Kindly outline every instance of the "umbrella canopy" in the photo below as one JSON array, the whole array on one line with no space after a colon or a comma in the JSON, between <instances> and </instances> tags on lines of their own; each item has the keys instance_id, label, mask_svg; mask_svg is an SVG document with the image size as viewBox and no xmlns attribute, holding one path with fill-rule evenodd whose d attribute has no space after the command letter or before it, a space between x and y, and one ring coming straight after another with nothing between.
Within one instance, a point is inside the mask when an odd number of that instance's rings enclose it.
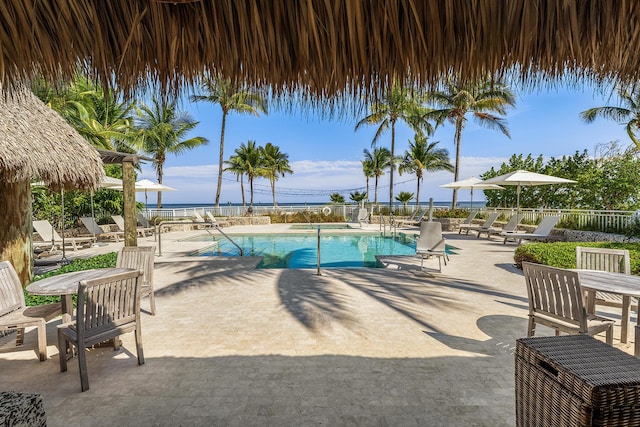
<instances>
[{"instance_id":1,"label":"umbrella canopy","mask_svg":"<svg viewBox=\"0 0 640 427\"><path fill-rule=\"evenodd\" d=\"M0 180L13 183L35 179L41 180L44 185L54 190L67 189L95 189L105 175L99 153L57 113L43 103L24 87L19 93L6 94L0 90Z\"/></svg>"},{"instance_id":2,"label":"umbrella canopy","mask_svg":"<svg viewBox=\"0 0 640 427\"><path fill-rule=\"evenodd\" d=\"M144 191L145 195L145 209L147 209L148 201L148 191L154 192L175 191L178 191L171 187L161 184L152 181L147 179L143 179L135 183L136 192L140 192Z\"/></svg>"},{"instance_id":3,"label":"umbrella canopy","mask_svg":"<svg viewBox=\"0 0 640 427\"><path fill-rule=\"evenodd\" d=\"M512 172L482 181L485 184L510 185L517 186L516 192L517 198L517 213L519 213L519 204L521 188L523 186L530 186L545 185L558 184L575 183L576 181L538 173L522 170L519 170Z\"/></svg>"},{"instance_id":4,"label":"umbrella canopy","mask_svg":"<svg viewBox=\"0 0 640 427\"><path fill-rule=\"evenodd\" d=\"M473 207L473 193L474 189L485 189L500 190L505 188L495 184L487 184L478 178L474 177L471 177L466 179L445 184L440 186L441 188L462 189L469 189L471 198L471 210Z\"/></svg>"},{"instance_id":5,"label":"umbrella canopy","mask_svg":"<svg viewBox=\"0 0 640 427\"><path fill-rule=\"evenodd\" d=\"M416 87L432 85L454 72L463 79L473 79L501 73L516 74L523 82L548 81L564 75L576 78L593 77L601 81L611 79L631 83L640 80L640 50L631 47L640 45L640 32L634 23L640 22L640 8L636 0L505 0L501 1L377 0L292 1L288 0L202 0L42 0L36 1L4 0L0 13L0 72L4 83L16 81L35 72L51 82L58 82L61 77L69 80L76 74L79 64L99 80L124 90L135 90L138 85L151 79L165 86L187 86L203 75L221 75L236 81L269 86L275 95L299 89L303 94L318 98L338 96L378 96L394 81L417 83Z\"/></svg>"}]
</instances>

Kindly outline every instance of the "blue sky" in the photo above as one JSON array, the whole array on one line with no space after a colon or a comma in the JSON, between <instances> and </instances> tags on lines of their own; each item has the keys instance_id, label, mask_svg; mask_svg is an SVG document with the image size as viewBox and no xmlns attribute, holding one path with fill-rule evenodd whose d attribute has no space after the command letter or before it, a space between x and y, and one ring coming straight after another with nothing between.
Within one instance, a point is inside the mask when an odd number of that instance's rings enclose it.
<instances>
[{"instance_id":1,"label":"blue sky","mask_svg":"<svg viewBox=\"0 0 640 427\"><path fill-rule=\"evenodd\" d=\"M261 146L270 141L287 154L294 174L281 179L275 184L279 206L297 202L324 203L329 201L329 192L341 192L348 201L350 191L364 190L365 182L361 166L364 148L371 150L371 143L376 127L372 126L354 131L355 124L364 114L356 118L322 119L315 113L272 111L268 114L257 117L232 113L227 118L224 155L226 160L240 144L251 139ZM580 120L579 113L587 108L615 104L618 99L589 87L563 87L549 89L517 90L517 104L506 116L511 135L511 140L499 132L481 128L470 119L462 135L460 179L477 176L493 167L497 168L513 154L528 154L558 157L587 149L592 156L596 145L616 140L626 145L630 142L622 125L602 119L588 125ZM180 203L213 204L215 198L221 118L220 106L207 103L191 104L185 101L179 109L189 112L199 124L191 135L209 138L209 144L179 156L169 156L165 164L163 183L178 190L163 193L163 203ZM454 180L451 172L426 173L421 189L420 200L425 203L431 196L436 201L451 201L451 190L438 187ZM221 204L241 202L240 186L234 175L225 173L222 188ZM452 163L454 162L453 125L446 124L438 129L430 139L449 151ZM254 202L270 204L272 200L268 180L256 179L254 186ZM416 192L416 181L413 175L394 175L394 195L401 191ZM396 130L396 154L404 153L413 134L404 124ZM388 173L379 179L378 200L387 204L389 179ZM139 178L156 180L155 173L149 165L145 165ZM391 135L387 132L378 144L389 147ZM458 200L469 200L469 191L460 190ZM475 192L474 201L483 200L482 192ZM155 203L155 196L149 196L149 203ZM369 190L373 201L373 182ZM138 202L145 198L138 193Z\"/></svg>"}]
</instances>

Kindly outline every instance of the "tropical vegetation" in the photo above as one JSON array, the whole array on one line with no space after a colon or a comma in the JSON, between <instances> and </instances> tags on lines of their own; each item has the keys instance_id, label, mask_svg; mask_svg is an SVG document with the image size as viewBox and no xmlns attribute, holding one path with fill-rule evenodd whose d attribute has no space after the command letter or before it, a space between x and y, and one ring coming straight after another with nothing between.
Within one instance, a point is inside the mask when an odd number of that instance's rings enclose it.
<instances>
[{"instance_id":1,"label":"tropical vegetation","mask_svg":"<svg viewBox=\"0 0 640 427\"><path fill-rule=\"evenodd\" d=\"M345 199L343 195L337 192L335 193L330 194L330 202L334 204L343 204L345 201Z\"/></svg>"},{"instance_id":2,"label":"tropical vegetation","mask_svg":"<svg viewBox=\"0 0 640 427\"><path fill-rule=\"evenodd\" d=\"M402 203L404 212L406 212L408 203L413 199L415 195L414 193L402 191L403 192L400 192L396 195L395 200L401 203Z\"/></svg>"},{"instance_id":3,"label":"tropical vegetation","mask_svg":"<svg viewBox=\"0 0 640 427\"><path fill-rule=\"evenodd\" d=\"M271 143L267 143L264 147L261 148L261 152L263 159L264 176L269 179L273 201L273 206L277 207L275 187L275 183L280 177L284 177L287 174L292 174L293 172L289 164L288 158L288 154L281 152L279 147Z\"/></svg>"},{"instance_id":4,"label":"tropical vegetation","mask_svg":"<svg viewBox=\"0 0 640 427\"><path fill-rule=\"evenodd\" d=\"M219 105L222 111L222 117L219 150L218 174L217 185L215 200L215 207L219 206L222 184L222 176L224 168L224 145L227 116L232 112L240 114L249 114L257 116L261 113L267 114L267 103L266 96L260 91L256 90L252 90L244 85L221 77L210 79L205 79L201 85L202 94L191 95L190 100L194 102L208 102Z\"/></svg>"},{"instance_id":5,"label":"tropical vegetation","mask_svg":"<svg viewBox=\"0 0 640 427\"><path fill-rule=\"evenodd\" d=\"M617 122L625 125L626 132L633 143L640 149L640 140L637 134L640 130L640 89L636 84L631 91L621 87L617 89L620 106L607 106L591 108L582 112L579 116L587 123L592 123L599 117Z\"/></svg>"},{"instance_id":6,"label":"tropical vegetation","mask_svg":"<svg viewBox=\"0 0 640 427\"><path fill-rule=\"evenodd\" d=\"M375 147L372 152L366 149L363 150L365 158L363 161L363 170L367 179L367 195L368 193L369 174L374 178L374 204L378 204L378 181L380 176L384 175L384 171L392 166L392 158L391 151L385 147Z\"/></svg>"}]
</instances>

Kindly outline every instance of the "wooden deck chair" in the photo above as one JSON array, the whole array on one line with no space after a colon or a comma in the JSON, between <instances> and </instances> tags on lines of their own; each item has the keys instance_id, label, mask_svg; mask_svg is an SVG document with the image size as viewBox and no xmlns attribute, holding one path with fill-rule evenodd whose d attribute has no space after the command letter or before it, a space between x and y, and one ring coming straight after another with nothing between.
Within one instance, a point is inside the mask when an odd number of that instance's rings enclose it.
<instances>
[{"instance_id":1,"label":"wooden deck chair","mask_svg":"<svg viewBox=\"0 0 640 427\"><path fill-rule=\"evenodd\" d=\"M439 267L439 271L441 271L441 263L443 259L446 266L448 258L446 251L446 245L442 233L442 224L438 222L431 222L425 221L420 224L420 233L418 238L416 241L416 255L421 258L421 270L425 269L423 268L424 258L438 257Z\"/></svg>"},{"instance_id":2,"label":"wooden deck chair","mask_svg":"<svg viewBox=\"0 0 640 427\"><path fill-rule=\"evenodd\" d=\"M513 233L503 232L499 234L504 238L504 245L509 240L514 240L520 245L523 239L530 240L548 240L553 239L550 234L556 224L560 220L560 216L548 216L543 218L537 228L531 233Z\"/></svg>"},{"instance_id":3,"label":"wooden deck chair","mask_svg":"<svg viewBox=\"0 0 640 427\"><path fill-rule=\"evenodd\" d=\"M588 314L584 304L584 296L580 285L579 274L573 271L526 262L522 262L529 302L529 319L527 336L531 337L535 335L536 324L542 324L554 329L557 336L562 332L570 334L587 334L593 336L605 331L607 344L612 344L614 320Z\"/></svg>"},{"instance_id":4,"label":"wooden deck chair","mask_svg":"<svg viewBox=\"0 0 640 427\"><path fill-rule=\"evenodd\" d=\"M0 264L0 331L17 330L16 342L16 346L21 346L24 341L24 333L26 327L36 327L38 336L38 353L40 361L47 361L46 322L61 314L61 303L48 304L28 307L25 304L24 295L22 285L12 264L8 261L2 261Z\"/></svg>"},{"instance_id":5,"label":"wooden deck chair","mask_svg":"<svg viewBox=\"0 0 640 427\"><path fill-rule=\"evenodd\" d=\"M475 231L479 233L484 230L488 230L493 224L497 219L500 214L499 212L492 212L482 225L478 225L470 224L462 228L466 231L466 235L468 235L470 231Z\"/></svg>"},{"instance_id":6,"label":"wooden deck chair","mask_svg":"<svg viewBox=\"0 0 640 427\"><path fill-rule=\"evenodd\" d=\"M89 389L86 354L86 348L130 332L135 332L135 336L138 364L144 364L140 317L140 289L142 281L142 273L138 270L91 280L81 281L78 287L77 314L75 321L58 327L58 343L60 351L59 359L61 372L67 371L67 354L65 350L69 344L75 346L77 353L81 383L81 388L83 392Z\"/></svg>"},{"instance_id":7,"label":"wooden deck chair","mask_svg":"<svg viewBox=\"0 0 640 427\"><path fill-rule=\"evenodd\" d=\"M125 246L120 249L117 256L116 265L117 268L133 268L142 271L142 281L140 295L141 299L149 295L150 303L150 311L152 315L156 315L156 307L155 302L153 281L154 271L154 264L155 246Z\"/></svg>"},{"instance_id":8,"label":"wooden deck chair","mask_svg":"<svg viewBox=\"0 0 640 427\"><path fill-rule=\"evenodd\" d=\"M53 227L49 221L45 220L37 220L32 223L33 228L38 234L43 241L41 242L34 242L34 247L47 248L53 249L59 247L63 244L63 240L62 238ZM64 246L72 246L73 250L77 251L78 247L84 244L90 245L96 241L95 237L89 236L85 237L65 237L64 241Z\"/></svg>"}]
</instances>

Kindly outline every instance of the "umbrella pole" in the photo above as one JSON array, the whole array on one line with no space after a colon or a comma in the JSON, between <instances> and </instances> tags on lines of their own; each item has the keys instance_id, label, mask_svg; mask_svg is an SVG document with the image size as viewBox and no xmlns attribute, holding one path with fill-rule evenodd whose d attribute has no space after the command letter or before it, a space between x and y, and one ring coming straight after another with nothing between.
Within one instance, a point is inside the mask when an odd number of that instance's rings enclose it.
<instances>
[{"instance_id":1,"label":"umbrella pole","mask_svg":"<svg viewBox=\"0 0 640 427\"><path fill-rule=\"evenodd\" d=\"M65 241L65 222L64 199L64 190L61 190L61 203L62 225L62 230L61 228L62 234L62 252L61 265L65 265L69 263L69 261L66 256Z\"/></svg>"},{"instance_id":2,"label":"umbrella pole","mask_svg":"<svg viewBox=\"0 0 640 427\"><path fill-rule=\"evenodd\" d=\"M470 209L472 212L473 208L473 187L471 187L470 192L470 196L471 198L470 203Z\"/></svg>"}]
</instances>

